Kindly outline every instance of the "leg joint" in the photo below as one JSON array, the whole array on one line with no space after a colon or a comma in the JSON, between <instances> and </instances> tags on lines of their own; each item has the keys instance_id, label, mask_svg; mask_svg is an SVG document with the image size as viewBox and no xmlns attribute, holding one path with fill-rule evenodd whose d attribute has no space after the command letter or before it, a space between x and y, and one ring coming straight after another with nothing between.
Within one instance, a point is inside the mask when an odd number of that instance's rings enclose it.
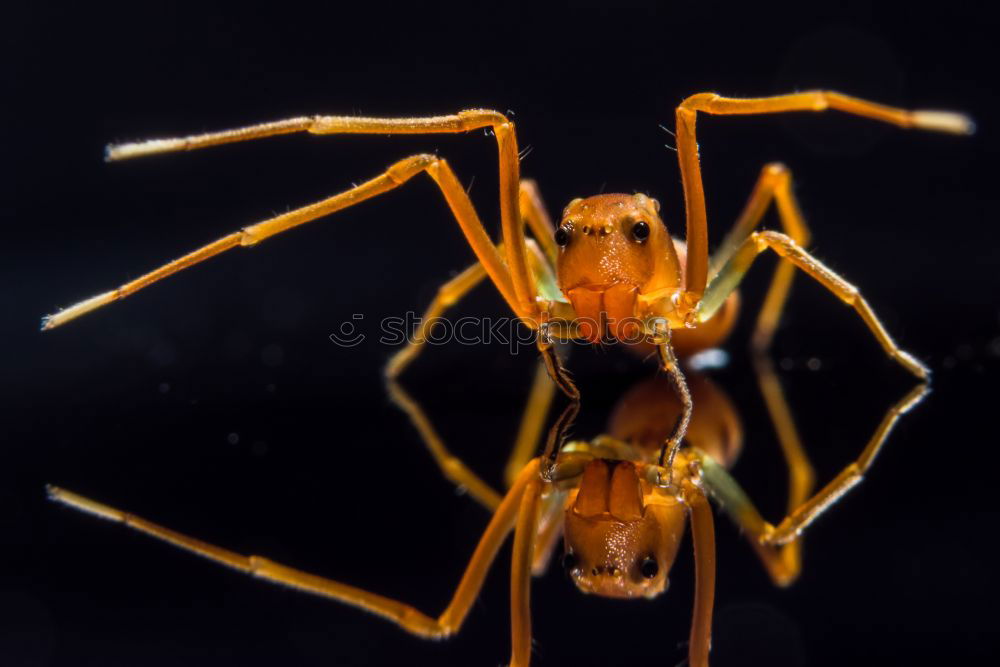
<instances>
[{"instance_id":1,"label":"leg joint","mask_svg":"<svg viewBox=\"0 0 1000 667\"><path fill-rule=\"evenodd\" d=\"M435 298L436 304L443 308L447 308L452 306L459 301L461 295L455 293L455 291L447 286L442 286L438 291L436 299Z\"/></svg>"},{"instance_id":2,"label":"leg joint","mask_svg":"<svg viewBox=\"0 0 1000 667\"><path fill-rule=\"evenodd\" d=\"M462 122L463 128L467 131L486 126L491 126L495 128L506 126L512 129L512 125L507 117L503 114L494 110L482 109L471 109L459 112L459 116Z\"/></svg>"},{"instance_id":3,"label":"leg joint","mask_svg":"<svg viewBox=\"0 0 1000 667\"><path fill-rule=\"evenodd\" d=\"M390 166L385 173L388 178L398 185L403 183L411 178L420 171L426 171L431 169L443 160L432 154L418 154L400 161Z\"/></svg>"},{"instance_id":4,"label":"leg joint","mask_svg":"<svg viewBox=\"0 0 1000 667\"><path fill-rule=\"evenodd\" d=\"M859 295L859 291L858 288L851 284L841 280L838 285L845 301L849 304L853 306L858 299Z\"/></svg>"},{"instance_id":5,"label":"leg joint","mask_svg":"<svg viewBox=\"0 0 1000 667\"><path fill-rule=\"evenodd\" d=\"M467 470L466 466L457 458L449 454L443 454L440 461L441 469L448 478L457 483L461 484L463 475Z\"/></svg>"},{"instance_id":6,"label":"leg joint","mask_svg":"<svg viewBox=\"0 0 1000 667\"><path fill-rule=\"evenodd\" d=\"M259 243L261 239L254 236L248 228L241 228L238 233L239 235L239 245L245 247L253 246Z\"/></svg>"},{"instance_id":7,"label":"leg joint","mask_svg":"<svg viewBox=\"0 0 1000 667\"><path fill-rule=\"evenodd\" d=\"M715 100L719 99L719 95L715 93L699 93L690 96L684 99L679 106L678 110L702 111L707 109Z\"/></svg>"},{"instance_id":8,"label":"leg joint","mask_svg":"<svg viewBox=\"0 0 1000 667\"><path fill-rule=\"evenodd\" d=\"M778 162L773 162L765 165L762 170L762 175L766 178L773 181L784 181L786 182L790 180L791 173L789 169L785 164Z\"/></svg>"},{"instance_id":9,"label":"leg joint","mask_svg":"<svg viewBox=\"0 0 1000 667\"><path fill-rule=\"evenodd\" d=\"M768 243L770 245L775 244L787 248L797 247L797 245L791 237L781 232L770 230L765 230L757 233L757 236Z\"/></svg>"},{"instance_id":10,"label":"leg joint","mask_svg":"<svg viewBox=\"0 0 1000 667\"><path fill-rule=\"evenodd\" d=\"M444 625L441 618L436 620L411 607L407 606L402 609L397 621L401 627L412 633L425 638L438 640L446 638L454 633L454 628Z\"/></svg>"}]
</instances>

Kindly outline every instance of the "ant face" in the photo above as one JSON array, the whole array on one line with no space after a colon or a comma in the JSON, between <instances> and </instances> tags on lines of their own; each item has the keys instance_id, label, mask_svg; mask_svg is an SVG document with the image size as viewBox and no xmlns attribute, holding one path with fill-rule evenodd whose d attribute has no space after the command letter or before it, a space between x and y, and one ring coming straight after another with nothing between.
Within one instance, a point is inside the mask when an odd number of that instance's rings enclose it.
<instances>
[{"instance_id":1,"label":"ant face","mask_svg":"<svg viewBox=\"0 0 1000 667\"><path fill-rule=\"evenodd\" d=\"M563 566L580 591L615 598L654 597L667 589L669 570L675 558L685 525L686 513L682 504L644 504L642 487L635 464L627 461L608 461L599 459L587 464L576 499L566 510Z\"/></svg>"},{"instance_id":2,"label":"ant face","mask_svg":"<svg viewBox=\"0 0 1000 667\"><path fill-rule=\"evenodd\" d=\"M680 273L673 243L658 213L659 203L644 195L607 194L572 201L566 208L555 238L560 250L557 267L559 286L574 307L582 335L593 342L598 342L606 334L621 339L629 339L639 334L636 308L638 295L665 287L680 287Z\"/></svg>"}]
</instances>

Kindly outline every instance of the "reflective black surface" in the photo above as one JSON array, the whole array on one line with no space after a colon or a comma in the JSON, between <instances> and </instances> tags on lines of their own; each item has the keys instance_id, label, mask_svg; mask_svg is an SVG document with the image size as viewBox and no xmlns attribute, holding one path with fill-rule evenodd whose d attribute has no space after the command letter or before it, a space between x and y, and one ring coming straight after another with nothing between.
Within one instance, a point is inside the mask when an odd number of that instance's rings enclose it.
<instances>
[{"instance_id":1,"label":"reflective black surface","mask_svg":"<svg viewBox=\"0 0 1000 667\"><path fill-rule=\"evenodd\" d=\"M245 251L235 251L54 332L38 333L38 317L119 283L240 226L340 191L414 152L435 151L448 158L492 231L498 229L495 148L490 137L291 137L111 165L100 162L105 142L178 135L309 113L434 114L480 106L512 111L526 156L522 174L537 180L553 216L572 198L602 191L643 191L660 199L669 229L684 232L679 177L669 135L674 105L693 91L756 96L824 86L899 106L964 109L980 123L972 139L908 132L837 114L698 120L713 240L735 219L763 163L779 159L791 167L819 257L859 286L895 337L935 370L934 393L898 426L868 479L806 534L803 577L789 590L776 590L735 528L720 515L713 665L981 662L995 652L995 381L1000 349L997 277L993 38L985 8L919 15L915 9L791 10L632 6L614 11L595 3L485 10L282 7L99 9L50 4L5 17L2 204L3 450L0 472L0 655L6 665L498 664L509 658L509 552L503 550L460 635L444 643L422 642L361 611L251 580L126 530L45 502L43 484L59 484L240 552L255 553L414 603L432 615L443 609L488 518L442 479L406 419L386 398L379 371L394 349L378 343L378 321L424 308L441 282L473 258L434 186L423 176L397 192ZM861 449L883 413L913 382L886 359L857 318L814 284L799 279L773 351L804 441L824 482ZM532 589L537 664L678 664L689 629L693 566L686 542L665 596L650 603L582 598L555 564ZM537 359L532 349L491 345L430 348L404 379L455 451L497 486ZM783 509L786 474L744 350L773 259L748 277L744 315L728 346L733 361L713 375L741 408L747 440L735 473L770 518ZM586 401L575 433L595 436L620 393L654 370L616 351L580 348L570 360ZM482 287L455 314L504 317L508 311L490 287ZM355 348L337 347L328 337L356 313L367 339Z\"/></svg>"}]
</instances>

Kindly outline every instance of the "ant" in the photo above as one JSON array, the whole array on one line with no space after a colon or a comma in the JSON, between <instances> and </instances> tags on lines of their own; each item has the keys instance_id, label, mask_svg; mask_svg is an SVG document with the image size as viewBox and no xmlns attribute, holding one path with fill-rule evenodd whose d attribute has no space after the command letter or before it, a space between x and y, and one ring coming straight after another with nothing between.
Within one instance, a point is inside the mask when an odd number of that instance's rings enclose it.
<instances>
[{"instance_id":1,"label":"ant","mask_svg":"<svg viewBox=\"0 0 1000 667\"><path fill-rule=\"evenodd\" d=\"M256 245L267 238L395 189L425 171L438 185L478 262L442 286L423 320L425 327L487 276L521 322L537 332L536 343L551 379L575 403L580 394L554 351L553 341L575 339L597 342L605 336L631 341L647 339L659 347L660 367L669 374L685 408L661 452L661 463L668 463L678 451L693 406L673 347L710 347L727 334L732 322L723 308L757 256L768 248L787 261L779 264L757 322L754 347L765 349L778 323L796 266L856 311L888 355L920 379L929 379L928 368L896 344L859 291L805 250L810 234L792 191L791 173L780 163L765 166L741 216L711 259L708 252L708 224L695 129L697 114L745 115L833 109L909 128L964 134L973 133L975 124L965 115L944 111L907 111L828 91L813 91L742 100L704 92L687 97L676 109L676 140L686 208L686 233L683 253L660 218L658 201L641 194L607 194L572 200L565 208L558 228L553 226L534 182L520 179L518 150L514 124L500 112L478 109L435 117L379 118L333 116L299 117L219 132L108 146L105 159L113 161L299 132L315 134L408 134L459 133L484 128L492 131L498 145L502 243L494 244L455 174L445 160L429 153L411 156L393 164L385 172L340 194L240 229L110 291L91 297L43 319L43 330L51 329L131 294L170 275L233 248ZM390 361L386 375L394 378L417 353L426 332L420 330L413 341ZM772 200L785 232L755 230Z\"/></svg>"},{"instance_id":2,"label":"ant","mask_svg":"<svg viewBox=\"0 0 1000 667\"><path fill-rule=\"evenodd\" d=\"M530 451L516 445L507 467L519 470L503 497L484 484L471 495L494 512L446 609L436 619L403 602L287 566L259 556L245 556L180 533L64 489L48 486L49 497L70 507L106 518L250 575L346 603L388 619L414 635L437 640L458 633L504 540L514 531L511 589L512 667L529 665L531 650L530 579L545 573L561 535L563 540L562 568L583 593L621 599L654 598L668 589L668 575L690 520L695 559L695 598L689 644L689 665L701 667L708 665L715 584L715 527L709 500L714 499L746 535L776 585L791 585L801 570L801 532L862 479L899 417L919 403L929 390L921 382L888 410L859 457L823 488L812 496L814 473L800 441L777 378L767 359L754 357L760 386L788 467L789 479L788 515L775 524L766 522L728 470L742 451L742 423L730 398L707 378L695 371L690 377L690 391L699 408L693 413L682 447L671 463L670 485L661 483L668 473L657 461L662 442L685 407L665 375L640 382L622 395L611 414L606 433L589 440L561 440L569 415L576 415L572 402L550 431L544 455L530 459ZM394 400L404 406L432 450L443 445L417 403L394 380L389 383ZM533 416L534 396L526 409L519 440L534 442L541 437L543 420Z\"/></svg>"},{"instance_id":3,"label":"ant","mask_svg":"<svg viewBox=\"0 0 1000 667\"><path fill-rule=\"evenodd\" d=\"M443 472L495 511L447 610L436 620L405 604L254 556L244 557L53 486L51 498L127 525L247 573L337 599L387 617L414 634L438 638L458 630L506 533L515 530L512 576L513 665L527 665L530 655L529 575L564 527L567 566L581 590L619 597L652 596L662 592L686 520L691 519L696 555L696 600L690 647L691 665L707 665L714 580L714 529L707 497L715 496L751 538L776 581L788 583L798 571L794 540L803 529L862 477L897 418L924 396L923 383L892 407L860 457L817 494L806 500L809 484L793 486L794 509L776 526L765 522L725 469L726 453L707 454L727 441L709 438L703 448L681 445L731 419L697 383L689 387L677 356L714 346L730 332L737 312L737 287L758 255L768 248L781 257L757 321L752 343L759 353L771 342L797 266L856 311L889 356L922 381L929 378L928 368L897 345L857 289L805 251L810 234L793 193L790 171L779 163L765 166L742 214L715 254L709 259L706 211L695 132L696 113L735 115L835 109L910 128L969 134L975 127L965 115L941 111L904 111L832 92L817 91L754 99L733 99L706 92L686 98L677 109L677 149L686 204L686 239L673 240L659 215L659 202L645 195L609 194L573 200L565 207L558 228L551 223L534 182L520 180L515 126L502 114L484 109L437 117L392 119L325 116L302 117L215 133L110 146L106 158L111 161L296 132L382 134L456 133L491 128L499 148L502 243L493 244L459 181L445 160L425 153L398 161L379 176L337 195L241 229L123 285L44 318L43 330L57 327L226 250L256 244L269 237L392 190L424 171L437 183L478 261L442 286L422 321L424 328L488 276L518 319L535 331L542 362L529 405L533 407L516 452L530 451L555 386L572 400L550 431L544 454L521 465L520 453L507 467L510 489L502 498L450 454L395 379L421 350L427 333L422 327L386 368L390 391L420 430ZM653 344L671 392L655 392L655 401L631 397L641 423L657 423L667 413L674 426L649 430L652 441L614 429L592 441L564 441L564 433L578 412L580 395L557 353L556 341L578 339L599 343L604 337ZM755 230L773 200L786 233ZM789 458L793 476L807 470ZM611 559L608 544L626 545ZM696 397L704 409L693 412Z\"/></svg>"}]
</instances>

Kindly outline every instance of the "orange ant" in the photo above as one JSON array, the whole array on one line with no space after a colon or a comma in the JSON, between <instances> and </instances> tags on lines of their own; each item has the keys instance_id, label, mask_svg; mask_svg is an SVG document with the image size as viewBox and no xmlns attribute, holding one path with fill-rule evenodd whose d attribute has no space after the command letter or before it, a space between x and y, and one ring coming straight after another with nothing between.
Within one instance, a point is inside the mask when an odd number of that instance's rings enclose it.
<instances>
[{"instance_id":1,"label":"orange ant","mask_svg":"<svg viewBox=\"0 0 1000 667\"><path fill-rule=\"evenodd\" d=\"M453 115L397 119L329 116L300 117L214 133L109 146L105 157L111 161L299 132L318 134L403 134L456 133L485 128L491 130L498 144L502 244L493 244L466 193L446 161L431 154L415 155L393 164L383 174L332 197L240 229L121 286L78 303L43 319L43 329L50 329L131 294L167 276L230 249L254 245L271 236L392 190L424 171L438 184L478 262L442 286L423 320L425 328L487 275L520 321L540 334L535 338L550 377L572 401L579 401L579 392L553 352L552 340L582 339L597 342L605 335L630 340L642 336L658 345L661 366L670 376L686 407L660 458L668 462L676 453L693 408L672 345L703 349L720 341L730 329L732 309L723 308L757 256L768 248L787 261L779 264L756 325L755 346L762 350L771 338L784 305L796 266L855 309L887 354L920 379L928 379L927 367L898 347L857 289L804 250L810 235L793 194L789 170L779 164L766 165L740 218L715 254L709 259L707 218L695 130L696 114L742 115L835 109L901 126L969 135L975 127L963 114L943 111L906 111L827 91L815 91L740 100L706 92L688 97L676 109L677 151L685 196L687 249L682 254L660 217L658 201L643 195L609 194L574 200L565 208L558 229L552 225L533 181L520 181L518 149L514 126L504 114L488 110L466 110ZM408 347L400 351L388 365L387 375L394 378L416 354L427 332L421 329ZM754 231L773 199L785 232ZM526 238L524 225L530 229L533 239Z\"/></svg>"},{"instance_id":2,"label":"orange ant","mask_svg":"<svg viewBox=\"0 0 1000 667\"><path fill-rule=\"evenodd\" d=\"M731 400L708 379L697 373L691 375L690 392L699 409L693 413L683 446L673 460L671 475L658 462L658 452L686 407L662 375L636 385L621 397L612 413L606 433L589 441L573 440L557 445L577 405L571 402L549 434L545 455L525 461L522 450L515 448L508 466L519 469L506 495L484 500L481 488L476 497L494 512L445 611L434 619L411 605L256 556L245 556L174 531L136 516L57 487L47 487L51 499L127 526L253 576L331 598L384 617L410 633L426 638L444 638L459 631L507 534L515 531L511 577L512 666L528 666L531 652L530 579L545 573L561 534L563 538L562 566L581 592L614 598L653 598L664 592L688 519L691 523L695 560L695 600L689 644L689 665L700 667L708 665L715 582L715 533L710 497L741 527L776 585L787 586L797 578L801 566L800 533L863 477L899 417L917 404L928 390L922 382L888 410L861 454L830 483L812 496L813 471L797 434L776 376L761 356L756 361L760 385L789 469L788 516L775 524L765 521L728 470L742 449L742 425ZM420 408L394 380L389 383L395 400L404 406L432 449L441 445ZM530 405L522 424L522 437L536 441L543 427Z\"/></svg>"},{"instance_id":3,"label":"orange ant","mask_svg":"<svg viewBox=\"0 0 1000 667\"><path fill-rule=\"evenodd\" d=\"M296 132L384 134L455 133L490 127L499 148L502 244L493 244L454 173L443 159L424 153L399 161L378 177L322 201L243 228L117 288L44 318L43 329L54 328L233 247L254 245L268 237L394 189L424 170L438 184L478 261L441 287L412 343L395 355L386 370L391 392L418 426L444 473L496 511L447 610L435 620L402 603L253 556L244 557L52 486L52 498L128 525L245 572L337 599L389 618L415 634L437 638L458 630L505 535L515 529L512 593L513 665L527 665L530 653L529 574L548 535L557 534L559 512L565 511L566 552L578 558L575 579L582 589L613 596L654 595L663 590L687 515L691 517L696 553L696 601L690 653L692 665L707 665L714 572L714 531L706 493L715 494L754 541L777 582L795 576L786 560L798 533L862 477L895 420L923 395L922 385L891 409L860 458L814 497L801 503L776 527L763 521L741 490L705 450L680 447L705 424L726 424L725 409L713 414L709 397L700 413L693 413L694 397L677 362L677 352L709 348L727 336L736 314L737 287L756 257L767 248L789 261L779 264L757 322L753 345L763 350L775 331L796 266L855 309L888 355L921 380L930 376L925 366L896 345L858 290L804 250L810 236L792 191L790 172L781 165L766 165L740 218L711 259L708 254L707 221L695 132L696 112L729 115L836 109L906 127L966 134L973 132L972 120L955 112L898 110L832 92L819 91L755 99L730 99L709 92L690 96L677 109L677 149L685 196L687 229L685 243L672 239L659 215L659 202L644 195L611 194L573 200L565 209L558 229L551 224L533 181L521 181L515 129L506 117L494 111L472 110L440 117L392 119L320 116L296 118L216 133L111 146L108 161ZM549 377L572 401L550 432L544 456L507 468L512 487L502 499L446 450L428 422L393 380L418 353L427 334L425 327L487 276L519 319L535 331L544 366L532 394L530 423L544 419ZM612 433L591 442L560 443L579 406L579 392L563 368L552 342L573 339L596 342L605 337L652 342L674 392L658 397L658 412L646 405L645 415L671 413L673 427L655 431L654 447ZM773 199L785 232L754 231ZM524 428L517 452L535 441Z\"/></svg>"}]
</instances>

